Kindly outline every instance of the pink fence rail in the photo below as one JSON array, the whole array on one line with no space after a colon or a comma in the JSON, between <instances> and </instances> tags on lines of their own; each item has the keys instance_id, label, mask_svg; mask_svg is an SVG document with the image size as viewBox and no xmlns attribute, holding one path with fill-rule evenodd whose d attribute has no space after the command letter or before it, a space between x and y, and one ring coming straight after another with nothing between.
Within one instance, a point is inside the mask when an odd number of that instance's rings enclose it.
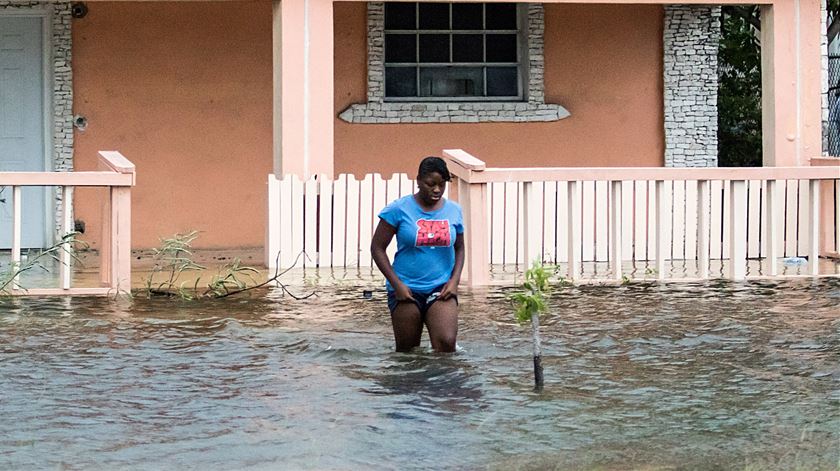
<instances>
[{"instance_id":1,"label":"pink fence rail","mask_svg":"<svg viewBox=\"0 0 840 471\"><path fill-rule=\"evenodd\" d=\"M666 261L696 260L699 279L709 277L710 259L727 260L728 270L723 276L735 279L745 279L748 258L765 258L767 263L766 275L777 276L779 257L807 257L808 274L818 275L820 254L836 254L840 237L837 184L840 176L839 166L729 168L486 168L483 162L461 150L443 151L456 178L452 197L461 202L468 220L468 273L473 285L487 282L487 267L491 264L524 264L534 260L566 264L569 279L581 279L581 262L608 261L610 270L601 274L602 278L623 279L625 261L650 261L658 279L667 278Z\"/></svg>"},{"instance_id":2,"label":"pink fence rail","mask_svg":"<svg viewBox=\"0 0 840 471\"><path fill-rule=\"evenodd\" d=\"M571 266L568 276L579 279L581 262L606 262L612 269L597 276L615 279L624 275L618 261L647 263L663 277L665 262L695 260L701 277L709 276L710 261L770 259L765 274L777 275L776 257L816 258L814 254L837 252L838 186L840 167L730 169L616 168L487 169L483 162L461 151L446 151L455 178L448 195L462 203L465 213L473 212L468 228L468 251L485 266L512 267L517 271L532 260ZM303 181L290 174L281 180L269 175L269 212L265 262L271 267L300 267L371 268L369 245L379 210L395 198L412 193L415 183L402 173L387 179L371 173L361 180L344 174L333 180L323 176ZM735 272L722 274L736 278L745 276L742 263L735 263ZM812 222L814 211L830 214ZM304 251L307 257L297 260Z\"/></svg>"},{"instance_id":3,"label":"pink fence rail","mask_svg":"<svg viewBox=\"0 0 840 471\"><path fill-rule=\"evenodd\" d=\"M22 186L57 187L62 192L61 223L60 234L64 236L72 231L72 202L75 187L105 187L109 193L103 205L102 229L100 251L100 287L73 287L71 273L71 253L67 250L61 250L59 269L59 288L22 289L16 279L12 281L11 295L105 295L121 290L128 291L131 287L131 239L130 235L131 217L131 187L135 185L135 166L117 151L101 151L99 155L99 171L73 172L0 172L0 187L10 187L12 198L12 224L8 229L12 231L11 266L12 270L21 265L21 230Z\"/></svg>"}]
</instances>

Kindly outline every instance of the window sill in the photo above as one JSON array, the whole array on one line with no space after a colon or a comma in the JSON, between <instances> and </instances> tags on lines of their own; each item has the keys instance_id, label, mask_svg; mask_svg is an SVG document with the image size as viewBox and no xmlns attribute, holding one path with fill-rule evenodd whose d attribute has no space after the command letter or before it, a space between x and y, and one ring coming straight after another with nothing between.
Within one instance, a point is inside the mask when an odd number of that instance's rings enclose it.
<instances>
[{"instance_id":1,"label":"window sill","mask_svg":"<svg viewBox=\"0 0 840 471\"><path fill-rule=\"evenodd\" d=\"M363 104L354 104L339 114L339 118L346 122L356 124L438 123L518 122L547 122L556 121L569 117L570 113L562 105L521 102L424 102L420 103L390 102L379 103L371 102Z\"/></svg>"}]
</instances>

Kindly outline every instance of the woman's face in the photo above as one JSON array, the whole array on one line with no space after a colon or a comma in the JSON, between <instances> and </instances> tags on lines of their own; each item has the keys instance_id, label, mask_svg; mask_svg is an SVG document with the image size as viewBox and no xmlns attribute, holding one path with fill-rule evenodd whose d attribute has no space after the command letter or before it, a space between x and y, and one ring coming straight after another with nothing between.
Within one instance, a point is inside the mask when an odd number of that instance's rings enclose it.
<instances>
[{"instance_id":1,"label":"woman's face","mask_svg":"<svg viewBox=\"0 0 840 471\"><path fill-rule=\"evenodd\" d=\"M424 204L431 206L435 205L442 197L446 186L446 182L440 173L436 172L431 172L431 173L417 177L418 189L418 196Z\"/></svg>"}]
</instances>

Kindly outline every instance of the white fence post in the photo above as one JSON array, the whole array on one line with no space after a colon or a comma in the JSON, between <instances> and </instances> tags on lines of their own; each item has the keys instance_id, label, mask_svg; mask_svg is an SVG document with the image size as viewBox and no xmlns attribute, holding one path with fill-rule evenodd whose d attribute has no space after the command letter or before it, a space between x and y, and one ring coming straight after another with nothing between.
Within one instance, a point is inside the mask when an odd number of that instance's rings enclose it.
<instances>
[{"instance_id":1,"label":"white fence post","mask_svg":"<svg viewBox=\"0 0 840 471\"><path fill-rule=\"evenodd\" d=\"M347 225L346 221L347 207L347 183L348 175L344 174L338 177L334 182L332 186L333 190L333 222L331 238L332 248L332 266L345 268L346 264Z\"/></svg>"},{"instance_id":2,"label":"white fence post","mask_svg":"<svg viewBox=\"0 0 840 471\"><path fill-rule=\"evenodd\" d=\"M809 245L809 258L810 274L814 276L819 275L819 258L820 246L819 242L820 226L820 201L821 197L819 180L814 179L809 181L809 231L808 235Z\"/></svg>"},{"instance_id":3,"label":"white fence post","mask_svg":"<svg viewBox=\"0 0 840 471\"><path fill-rule=\"evenodd\" d=\"M665 231L666 227L665 220L665 180L656 180L655 185L655 251L657 279L662 280L665 278L665 256L667 248L665 243L666 237Z\"/></svg>"},{"instance_id":4,"label":"white fence post","mask_svg":"<svg viewBox=\"0 0 840 471\"><path fill-rule=\"evenodd\" d=\"M62 189L62 213L61 236L64 237L72 231L72 207L73 187L65 186ZM61 288L67 290L71 287L71 251L73 247L62 244L60 256L60 268L59 268L61 283Z\"/></svg>"},{"instance_id":5,"label":"white fence post","mask_svg":"<svg viewBox=\"0 0 840 471\"><path fill-rule=\"evenodd\" d=\"M364 268L369 270L372 265L372 259L370 251L370 244L372 237L372 230L371 223L374 216L373 209L374 183L381 180L380 174L367 174L362 181L360 189L358 257L360 270Z\"/></svg>"},{"instance_id":6,"label":"white fence post","mask_svg":"<svg viewBox=\"0 0 840 471\"><path fill-rule=\"evenodd\" d=\"M354 175L350 174L347 179L346 218L345 217L346 229L345 254L345 267L359 267L359 249L360 213L360 188L361 182L357 180Z\"/></svg>"},{"instance_id":7,"label":"white fence post","mask_svg":"<svg viewBox=\"0 0 840 471\"><path fill-rule=\"evenodd\" d=\"M783 208L779 207L779 188L777 180L768 180L767 184L766 207L766 227L767 249L766 257L769 264L769 276L778 276L778 270L779 228L780 212Z\"/></svg>"},{"instance_id":8,"label":"white fence post","mask_svg":"<svg viewBox=\"0 0 840 471\"><path fill-rule=\"evenodd\" d=\"M319 220L317 237L318 253L317 266L322 267L333 266L332 247L331 243L333 226L332 216L333 210L333 182L330 175L320 175L318 190L319 194L318 201Z\"/></svg>"},{"instance_id":9,"label":"white fence post","mask_svg":"<svg viewBox=\"0 0 840 471\"><path fill-rule=\"evenodd\" d=\"M580 278L580 235L581 211L578 193L579 181L569 181L567 189L568 194L567 207L567 230L568 234L567 239L568 243L567 248L568 278L573 281Z\"/></svg>"},{"instance_id":10,"label":"white fence post","mask_svg":"<svg viewBox=\"0 0 840 471\"><path fill-rule=\"evenodd\" d=\"M490 264L489 255L489 245L486 227L488 223L487 212L487 195L488 183L473 183L461 182L458 189L460 202L465 220L465 230L467 234L465 257L465 268L466 280L469 286L479 286L486 285L489 279Z\"/></svg>"},{"instance_id":11,"label":"white fence post","mask_svg":"<svg viewBox=\"0 0 840 471\"><path fill-rule=\"evenodd\" d=\"M746 181L742 180L730 180L730 209L729 214L730 228L729 259L730 267L729 274L731 279L738 281L744 280L746 275L746 230Z\"/></svg>"},{"instance_id":12,"label":"white fence post","mask_svg":"<svg viewBox=\"0 0 840 471\"><path fill-rule=\"evenodd\" d=\"M540 225L541 205L537 203L536 193L533 182L525 182L523 186L523 226L524 260L523 266L526 270L534 260L542 261L541 239L542 233Z\"/></svg>"},{"instance_id":13,"label":"white fence post","mask_svg":"<svg viewBox=\"0 0 840 471\"><path fill-rule=\"evenodd\" d=\"M317 232L319 223L317 216L318 204L319 178L314 175L303 183L303 216L302 220L303 244L303 249L308 257L303 257L303 267L308 268L317 266L318 262L317 244L318 236Z\"/></svg>"},{"instance_id":14,"label":"white fence post","mask_svg":"<svg viewBox=\"0 0 840 471\"><path fill-rule=\"evenodd\" d=\"M610 210L610 227L611 231L610 242L610 253L613 276L617 280L621 280L623 275L622 270L622 262L623 258L622 249L622 188L622 181L611 181Z\"/></svg>"},{"instance_id":15,"label":"white fence post","mask_svg":"<svg viewBox=\"0 0 840 471\"><path fill-rule=\"evenodd\" d=\"M111 279L110 288L130 292L131 288L131 213L131 192L130 187L111 187L111 242L113 246L111 253Z\"/></svg>"},{"instance_id":16,"label":"white fence post","mask_svg":"<svg viewBox=\"0 0 840 471\"><path fill-rule=\"evenodd\" d=\"M277 269L280 246L279 242L281 237L280 230L280 209L281 205L280 198L280 183L277 179L275 174L269 174L267 180L268 206L267 204L268 217L266 231L265 256L265 263L269 270Z\"/></svg>"},{"instance_id":17,"label":"white fence post","mask_svg":"<svg viewBox=\"0 0 840 471\"><path fill-rule=\"evenodd\" d=\"M698 276L702 279L706 279L709 275L709 191L710 186L708 180L699 180L697 183L697 251Z\"/></svg>"},{"instance_id":18,"label":"white fence post","mask_svg":"<svg viewBox=\"0 0 840 471\"><path fill-rule=\"evenodd\" d=\"M20 186L12 186L12 240L11 267L13 271L19 270L21 259L22 215L21 211L22 205L21 197L22 193ZM12 280L11 285L12 289L19 289L19 276L15 276Z\"/></svg>"}]
</instances>

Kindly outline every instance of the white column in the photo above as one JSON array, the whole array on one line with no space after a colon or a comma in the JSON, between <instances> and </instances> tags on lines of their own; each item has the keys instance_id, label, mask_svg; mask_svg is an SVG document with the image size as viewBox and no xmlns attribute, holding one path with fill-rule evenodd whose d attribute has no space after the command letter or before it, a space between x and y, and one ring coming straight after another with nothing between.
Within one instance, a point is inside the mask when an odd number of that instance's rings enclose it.
<instances>
[{"instance_id":1,"label":"white column","mask_svg":"<svg viewBox=\"0 0 840 471\"><path fill-rule=\"evenodd\" d=\"M763 146L763 158L765 166L807 166L809 158L821 155L822 103L819 84L822 76L821 61L821 32L820 2L805 0L784 0L761 6L762 112Z\"/></svg>"},{"instance_id":2,"label":"white column","mask_svg":"<svg viewBox=\"0 0 840 471\"><path fill-rule=\"evenodd\" d=\"M274 112L274 169L278 177L287 174L295 174L305 179L312 175L323 174L333 177L333 141L335 112L333 108L333 0L275 0L273 4Z\"/></svg>"}]
</instances>

